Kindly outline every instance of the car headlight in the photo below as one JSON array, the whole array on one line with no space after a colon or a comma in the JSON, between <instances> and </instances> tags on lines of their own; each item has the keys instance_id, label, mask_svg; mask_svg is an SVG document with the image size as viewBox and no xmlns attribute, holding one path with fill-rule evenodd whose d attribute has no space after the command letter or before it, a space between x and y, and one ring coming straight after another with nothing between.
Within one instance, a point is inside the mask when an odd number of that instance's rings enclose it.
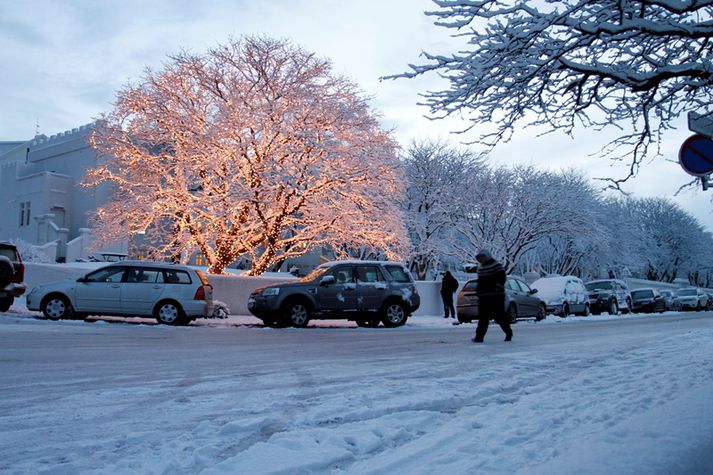
<instances>
[{"instance_id":1,"label":"car headlight","mask_svg":"<svg viewBox=\"0 0 713 475\"><path fill-rule=\"evenodd\" d=\"M279 295L280 288L276 288L269 288L265 289L262 291L262 295L266 297Z\"/></svg>"}]
</instances>

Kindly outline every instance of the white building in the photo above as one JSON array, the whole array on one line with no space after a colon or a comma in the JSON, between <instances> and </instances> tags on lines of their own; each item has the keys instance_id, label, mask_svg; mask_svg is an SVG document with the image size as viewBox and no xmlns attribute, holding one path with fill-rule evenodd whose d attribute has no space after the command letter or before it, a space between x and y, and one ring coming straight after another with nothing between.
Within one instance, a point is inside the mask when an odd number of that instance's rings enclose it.
<instances>
[{"instance_id":1,"label":"white building","mask_svg":"<svg viewBox=\"0 0 713 475\"><path fill-rule=\"evenodd\" d=\"M108 199L111 187L105 186L94 189L82 188L80 184L86 170L94 165L96 153L86 142L93 128L90 124L49 137L40 135L28 141L0 142L0 203L6 203L0 222L0 240L21 239L29 243L43 246L48 256L61 260L73 260L87 255L89 243L88 214Z\"/></svg>"}]
</instances>

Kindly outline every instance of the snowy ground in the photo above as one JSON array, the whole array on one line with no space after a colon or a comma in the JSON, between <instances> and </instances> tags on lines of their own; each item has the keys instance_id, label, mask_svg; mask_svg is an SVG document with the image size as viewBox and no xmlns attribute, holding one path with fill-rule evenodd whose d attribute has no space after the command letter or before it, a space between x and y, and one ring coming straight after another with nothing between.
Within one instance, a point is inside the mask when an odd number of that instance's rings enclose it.
<instances>
[{"instance_id":1,"label":"snowy ground","mask_svg":"<svg viewBox=\"0 0 713 475\"><path fill-rule=\"evenodd\" d=\"M473 325L454 326L439 317L413 318L405 328L354 329L349 323L323 322L309 329L267 329L248 316L181 328L142 323L47 321L17 307L0 317L0 474L38 474L347 473L469 474L478 473L567 474L689 474L713 472L713 313L667 313L663 315L574 318L517 323L513 342L505 343L500 329L492 326L483 345L472 344Z\"/></svg>"}]
</instances>

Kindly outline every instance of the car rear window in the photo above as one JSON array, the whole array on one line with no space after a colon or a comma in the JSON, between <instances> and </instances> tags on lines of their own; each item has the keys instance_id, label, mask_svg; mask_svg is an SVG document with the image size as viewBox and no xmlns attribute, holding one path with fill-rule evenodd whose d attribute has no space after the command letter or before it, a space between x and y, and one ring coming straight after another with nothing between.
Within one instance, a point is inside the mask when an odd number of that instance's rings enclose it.
<instances>
[{"instance_id":1,"label":"car rear window","mask_svg":"<svg viewBox=\"0 0 713 475\"><path fill-rule=\"evenodd\" d=\"M409 273L403 267L395 265L384 266L393 280L400 283L408 283L412 281Z\"/></svg>"},{"instance_id":2,"label":"car rear window","mask_svg":"<svg viewBox=\"0 0 713 475\"><path fill-rule=\"evenodd\" d=\"M462 290L465 291L473 291L477 290L478 286L478 282L477 280L473 280L471 281L467 281Z\"/></svg>"},{"instance_id":3,"label":"car rear window","mask_svg":"<svg viewBox=\"0 0 713 475\"><path fill-rule=\"evenodd\" d=\"M589 290L591 291L596 290L613 290L613 283L610 281L604 281L600 282L591 282L586 284L585 287Z\"/></svg>"},{"instance_id":4,"label":"car rear window","mask_svg":"<svg viewBox=\"0 0 713 475\"><path fill-rule=\"evenodd\" d=\"M653 291L649 290L634 290L636 291L632 291L632 297L637 298L650 298L654 296Z\"/></svg>"},{"instance_id":5,"label":"car rear window","mask_svg":"<svg viewBox=\"0 0 713 475\"><path fill-rule=\"evenodd\" d=\"M191 279L189 275L186 271L170 269L168 270L164 270L164 277L165 283L186 284L191 284Z\"/></svg>"},{"instance_id":6,"label":"car rear window","mask_svg":"<svg viewBox=\"0 0 713 475\"><path fill-rule=\"evenodd\" d=\"M0 256L4 256L11 260L12 261L17 261L17 254L15 249L10 247L0 247Z\"/></svg>"}]
</instances>

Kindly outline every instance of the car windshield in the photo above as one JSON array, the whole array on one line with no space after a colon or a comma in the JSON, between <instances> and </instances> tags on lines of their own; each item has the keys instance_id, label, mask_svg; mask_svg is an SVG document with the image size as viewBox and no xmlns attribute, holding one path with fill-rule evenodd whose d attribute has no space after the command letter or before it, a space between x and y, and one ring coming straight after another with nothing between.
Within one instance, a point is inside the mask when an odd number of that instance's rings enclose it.
<instances>
[{"instance_id":1,"label":"car windshield","mask_svg":"<svg viewBox=\"0 0 713 475\"><path fill-rule=\"evenodd\" d=\"M671 291L663 290L665 291L660 291L660 294L664 297L671 297L673 295Z\"/></svg>"},{"instance_id":2,"label":"car windshield","mask_svg":"<svg viewBox=\"0 0 713 475\"><path fill-rule=\"evenodd\" d=\"M589 290L612 290L613 286L612 282L608 281L603 281L601 282L591 282L586 284L585 287Z\"/></svg>"},{"instance_id":3,"label":"car windshield","mask_svg":"<svg viewBox=\"0 0 713 475\"><path fill-rule=\"evenodd\" d=\"M693 296L697 295L697 293L695 289L684 289L677 291L677 295L680 296Z\"/></svg>"},{"instance_id":4,"label":"car windshield","mask_svg":"<svg viewBox=\"0 0 713 475\"><path fill-rule=\"evenodd\" d=\"M653 291L651 290L635 290L631 292L632 298L636 299L645 298L652 298L653 296Z\"/></svg>"},{"instance_id":5,"label":"car windshield","mask_svg":"<svg viewBox=\"0 0 713 475\"><path fill-rule=\"evenodd\" d=\"M303 282L310 282L318 278L324 274L328 269L329 271L329 267L317 267L311 272L307 275L299 280Z\"/></svg>"}]
</instances>

